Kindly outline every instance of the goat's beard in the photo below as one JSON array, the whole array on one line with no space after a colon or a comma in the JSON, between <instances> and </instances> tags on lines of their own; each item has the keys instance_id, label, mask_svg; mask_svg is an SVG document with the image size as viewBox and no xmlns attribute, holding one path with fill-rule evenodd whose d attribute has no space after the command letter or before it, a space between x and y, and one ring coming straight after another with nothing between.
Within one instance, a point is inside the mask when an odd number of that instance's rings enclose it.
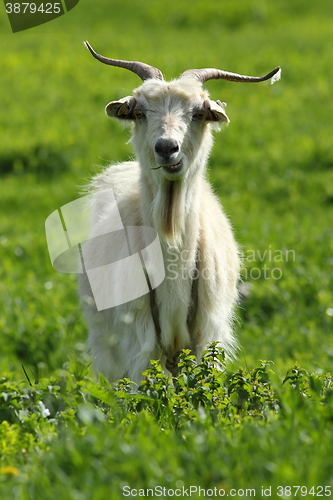
<instances>
[{"instance_id":1,"label":"goat's beard","mask_svg":"<svg viewBox=\"0 0 333 500\"><path fill-rule=\"evenodd\" d=\"M157 185L143 176L141 180L142 184L142 205L143 225L154 227L158 234L161 241L174 248L181 248L184 244L184 239L191 224L190 220L198 217L198 204L200 200L200 192L201 183L195 181L196 176L201 174L194 169L195 174L191 171L187 170L182 178L173 181L166 179L162 174L159 180L159 184ZM149 216L147 220L147 213Z\"/></svg>"},{"instance_id":2,"label":"goat's beard","mask_svg":"<svg viewBox=\"0 0 333 500\"><path fill-rule=\"evenodd\" d=\"M182 179L171 181L165 178L164 178L154 199L152 205L152 218L154 226L160 237L169 244L175 247L180 246L185 228L186 202L186 191L185 184Z\"/></svg>"}]
</instances>

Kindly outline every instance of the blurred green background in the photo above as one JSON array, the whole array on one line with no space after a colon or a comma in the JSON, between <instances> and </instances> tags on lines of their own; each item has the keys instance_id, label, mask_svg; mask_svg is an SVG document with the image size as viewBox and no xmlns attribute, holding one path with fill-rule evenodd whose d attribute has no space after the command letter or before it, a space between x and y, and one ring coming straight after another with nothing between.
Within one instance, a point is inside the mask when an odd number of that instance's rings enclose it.
<instances>
[{"instance_id":1,"label":"blurred green background","mask_svg":"<svg viewBox=\"0 0 333 500\"><path fill-rule=\"evenodd\" d=\"M71 12L47 24L13 35L3 6L0 11L0 97L0 171L1 185L0 208L0 372L14 372L14 378L23 379L21 364L37 376L47 376L83 354L87 330L78 302L75 276L58 274L51 266L44 233L44 221L51 212L78 197L81 187L107 163L129 159L132 154L128 141L129 131L105 116L104 107L109 101L128 95L141 81L129 72L101 65L91 57L82 42L87 39L98 52L110 57L143 61L160 68L167 79L175 78L187 68L214 67L245 74L263 75L279 64L282 68L282 81L276 84L239 84L213 80L206 84L212 98L227 102L230 125L217 134L209 168L209 176L234 227L236 237L245 256L243 273L245 297L239 309L236 330L242 348L237 363L252 366L260 359L272 359L278 373L284 373L297 359L307 370L326 371L332 366L333 289L332 284L333 258L333 160L331 84L333 80L333 5L326 1L289 0L181 0L173 1L134 0L94 1L82 0ZM278 262L273 258L282 255Z\"/></svg>"}]
</instances>

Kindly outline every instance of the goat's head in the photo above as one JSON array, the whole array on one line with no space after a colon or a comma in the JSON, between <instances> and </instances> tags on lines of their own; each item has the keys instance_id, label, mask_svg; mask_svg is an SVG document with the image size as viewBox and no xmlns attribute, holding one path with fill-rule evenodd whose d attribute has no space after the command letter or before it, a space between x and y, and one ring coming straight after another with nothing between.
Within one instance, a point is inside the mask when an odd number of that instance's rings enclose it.
<instances>
[{"instance_id":1,"label":"goat's head","mask_svg":"<svg viewBox=\"0 0 333 500\"><path fill-rule=\"evenodd\" d=\"M162 80L147 80L133 92L133 96L108 104L106 109L107 115L121 119L134 121L132 142L142 168L153 170L149 176L157 181L162 176L170 180L180 179L187 171L187 175L196 171L195 167L188 169L198 158L197 164L203 164L202 157L208 155L211 144L208 123L220 123L228 120L223 104L211 101L199 82L186 78L169 82Z\"/></svg>"},{"instance_id":2,"label":"goat's head","mask_svg":"<svg viewBox=\"0 0 333 500\"><path fill-rule=\"evenodd\" d=\"M115 117L121 120L129 120L134 122L134 129L132 141L141 165L145 169L155 171L149 175L158 183L161 176L170 180L180 179L184 176L194 175L200 165L204 165L209 153L211 145L211 124L219 126L223 122L229 122L225 109L225 103L211 100L207 92L202 87L203 83L211 79L225 79L230 81L247 82L258 82L270 79L276 81L279 77L280 68L275 69L263 77L249 77L215 69L187 70L176 80L169 82L164 81L162 73L158 69L143 63L124 61L106 58L96 53L86 41L86 46L94 57L103 63L124 68L134 72L143 79L143 84L133 92L133 95L117 101L110 102L105 109L108 116Z\"/></svg>"}]
</instances>

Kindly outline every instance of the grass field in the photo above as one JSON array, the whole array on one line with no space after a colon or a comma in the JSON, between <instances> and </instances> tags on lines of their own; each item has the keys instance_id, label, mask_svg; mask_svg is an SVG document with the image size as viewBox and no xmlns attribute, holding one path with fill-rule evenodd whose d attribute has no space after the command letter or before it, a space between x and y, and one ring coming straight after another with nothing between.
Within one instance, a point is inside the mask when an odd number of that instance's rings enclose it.
<instances>
[{"instance_id":1,"label":"grass field","mask_svg":"<svg viewBox=\"0 0 333 500\"><path fill-rule=\"evenodd\" d=\"M1 72L0 145L1 196L0 201L0 499L39 499L102 500L136 496L132 489L166 487L164 493L192 486L221 491L236 498L248 496L280 498L333 496L333 383L332 379L333 343L333 159L331 83L333 79L333 6L328 2L249 0L138 1L82 0L71 12L50 23L12 35L3 7L0 13ZM80 189L103 165L130 158L129 133L103 114L106 103L129 94L141 82L133 74L98 64L81 44L87 38L99 53L122 59L142 60L160 68L167 79L176 77L187 68L215 67L245 74L263 74L281 64L283 80L276 84L240 85L215 80L206 83L212 98L227 102L231 124L216 135L208 175L231 221L244 256L243 278L246 295L239 309L236 330L241 347L238 359L221 374L213 369L214 348L197 369L184 353L182 372L173 387L155 365L136 396L130 395L127 380L112 388L92 375L85 349L87 330L78 302L75 276L57 273L50 265L43 224L50 213L79 196ZM192 498L210 498L214 492L193 491Z\"/></svg>"}]
</instances>

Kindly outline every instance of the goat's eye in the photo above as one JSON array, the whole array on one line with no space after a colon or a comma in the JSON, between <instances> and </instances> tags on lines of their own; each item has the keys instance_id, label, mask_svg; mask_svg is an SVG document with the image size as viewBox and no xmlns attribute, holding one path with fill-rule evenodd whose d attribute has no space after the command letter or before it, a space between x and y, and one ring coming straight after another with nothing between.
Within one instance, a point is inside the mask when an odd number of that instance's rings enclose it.
<instances>
[{"instance_id":1,"label":"goat's eye","mask_svg":"<svg viewBox=\"0 0 333 500\"><path fill-rule=\"evenodd\" d=\"M205 112L203 111L198 111L193 114L193 120L198 121L202 121L205 117Z\"/></svg>"},{"instance_id":2,"label":"goat's eye","mask_svg":"<svg viewBox=\"0 0 333 500\"><path fill-rule=\"evenodd\" d=\"M134 113L135 118L139 120L145 117L145 115L142 111L138 110L137 109Z\"/></svg>"}]
</instances>

